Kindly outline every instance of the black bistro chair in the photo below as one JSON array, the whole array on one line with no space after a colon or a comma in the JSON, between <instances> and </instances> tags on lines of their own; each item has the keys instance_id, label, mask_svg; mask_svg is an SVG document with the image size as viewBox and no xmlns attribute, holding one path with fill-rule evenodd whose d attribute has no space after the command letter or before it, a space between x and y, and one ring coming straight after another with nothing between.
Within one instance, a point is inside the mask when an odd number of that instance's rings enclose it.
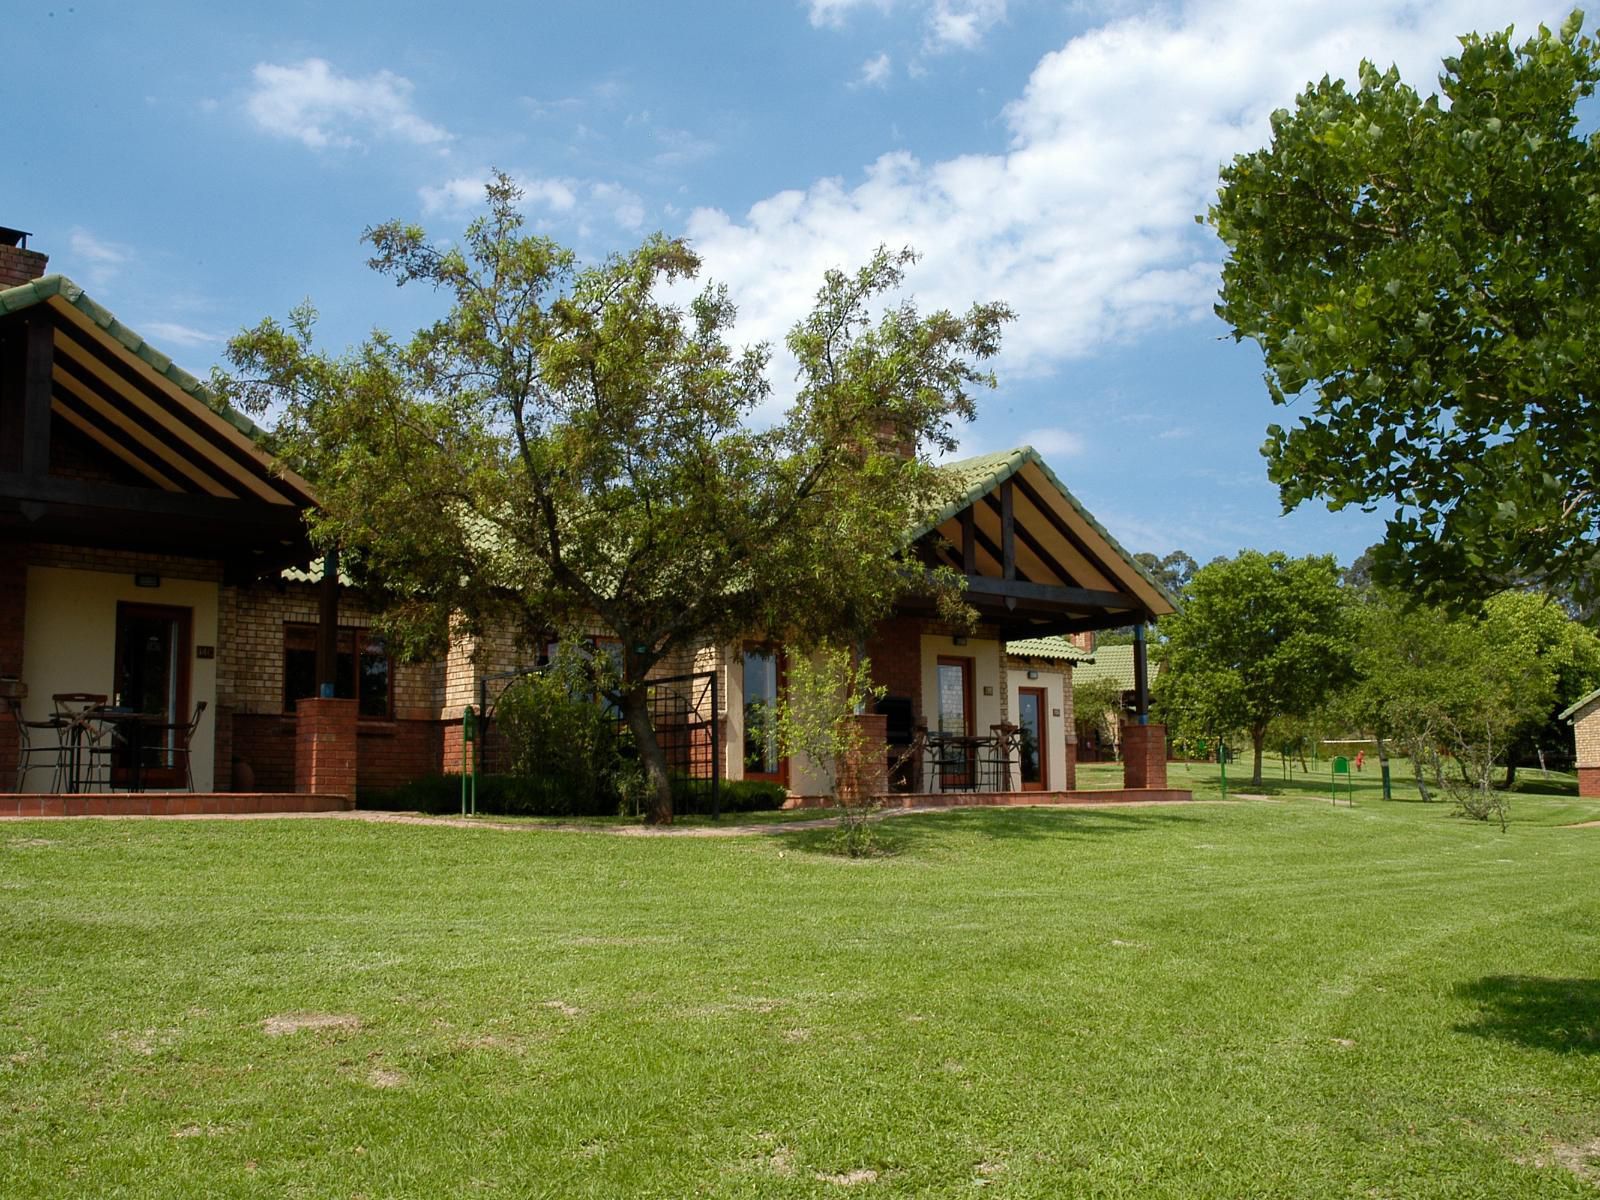
<instances>
[{"instance_id":1,"label":"black bistro chair","mask_svg":"<svg viewBox=\"0 0 1600 1200\"><path fill-rule=\"evenodd\" d=\"M207 706L207 701L199 701L189 722L185 724L159 725L148 731L157 738L157 744L170 758L170 765L176 769L180 759L185 773L186 789L191 793L195 791L192 770L192 741Z\"/></svg>"},{"instance_id":2,"label":"black bistro chair","mask_svg":"<svg viewBox=\"0 0 1600 1200\"><path fill-rule=\"evenodd\" d=\"M60 793L66 790L66 773L68 769L70 744L67 739L67 725L56 717L41 721L26 721L23 716L21 697L11 697L6 702L15 725L18 739L17 771L14 790L22 793L27 775L33 770L48 768L52 771L51 793Z\"/></svg>"}]
</instances>

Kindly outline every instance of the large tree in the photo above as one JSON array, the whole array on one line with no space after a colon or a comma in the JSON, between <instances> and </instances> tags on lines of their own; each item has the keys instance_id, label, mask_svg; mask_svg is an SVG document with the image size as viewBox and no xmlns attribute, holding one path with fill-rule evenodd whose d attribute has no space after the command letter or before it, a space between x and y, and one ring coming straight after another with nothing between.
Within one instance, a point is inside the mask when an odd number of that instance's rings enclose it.
<instances>
[{"instance_id":1,"label":"large tree","mask_svg":"<svg viewBox=\"0 0 1600 1200\"><path fill-rule=\"evenodd\" d=\"M940 473L900 448L952 449L952 422L972 416L974 388L994 382L977 364L994 355L1008 310L996 303L922 316L908 300L874 311L900 285L911 254L880 252L857 273L828 272L811 311L787 338L798 367L797 394L781 421L760 431L750 424L768 394L766 346L736 350L728 341L736 313L725 290L713 285L678 303L701 263L684 242L655 236L633 251L587 267L550 240L524 232L516 184L502 174L487 187L488 209L454 246L433 241L418 227L393 222L368 230L373 267L401 285L419 282L444 294L449 311L404 344L381 333L343 355L317 350L309 306L284 325L269 319L229 343L233 372L218 388L252 412L275 414L279 447L315 479L320 505L311 525L321 543L338 546L384 607L384 625L409 655L437 654L450 636L508 619L530 637L599 619L621 642L615 694L655 789L654 819L671 819L670 781L650 715L646 677L664 658L701 645L750 635L806 643L860 632L921 576L896 564L902 533L944 499Z\"/></svg>"},{"instance_id":2,"label":"large tree","mask_svg":"<svg viewBox=\"0 0 1600 1200\"><path fill-rule=\"evenodd\" d=\"M1514 582L1536 583L1585 604L1600 595L1600 485L1600 418L1600 146L1579 130L1578 108L1600 80L1600 55L1576 12L1561 28L1516 45L1511 32L1466 36L1438 79L1441 95L1420 95L1397 75L1362 62L1356 89L1325 77L1272 117L1272 143L1227 165L1210 221L1228 248L1218 310L1239 339L1253 339L1265 353L1267 387L1275 403L1299 407L1293 427L1271 426L1263 451L1286 508L1320 497L1331 507L1396 505L1373 565L1377 580L1435 600L1474 602Z\"/></svg>"},{"instance_id":3,"label":"large tree","mask_svg":"<svg viewBox=\"0 0 1600 1200\"><path fill-rule=\"evenodd\" d=\"M1370 589L1360 596L1356 661L1357 680L1334 708L1352 728L1375 735L1384 760L1395 746L1412 759L1422 798L1430 799L1430 786L1448 791L1468 783L1474 815L1487 816L1501 808L1497 802L1485 808L1490 770L1503 765L1509 785L1517 757L1569 740L1571 731L1552 727L1557 712L1592 688L1600 673L1600 640L1547 597L1529 591L1507 591L1489 599L1480 613L1456 614L1383 589ZM1441 756L1447 754L1456 760L1451 768Z\"/></svg>"},{"instance_id":4,"label":"large tree","mask_svg":"<svg viewBox=\"0 0 1600 1200\"><path fill-rule=\"evenodd\" d=\"M1308 715L1350 678L1353 648L1350 605L1339 584L1339 569L1331 555L1292 559L1279 552L1242 551L1235 559L1218 559L1197 571L1187 585L1183 610L1161 624L1167 636L1157 711L1181 736L1220 737L1244 730L1253 747L1253 784L1261 785L1263 750L1268 727L1275 718Z\"/></svg>"}]
</instances>

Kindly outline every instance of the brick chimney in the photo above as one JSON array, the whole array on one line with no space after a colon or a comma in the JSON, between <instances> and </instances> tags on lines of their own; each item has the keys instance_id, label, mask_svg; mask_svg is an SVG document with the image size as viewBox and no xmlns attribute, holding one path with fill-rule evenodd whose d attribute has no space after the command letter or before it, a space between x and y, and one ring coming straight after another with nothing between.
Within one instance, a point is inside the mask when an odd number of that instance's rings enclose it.
<instances>
[{"instance_id":1,"label":"brick chimney","mask_svg":"<svg viewBox=\"0 0 1600 1200\"><path fill-rule=\"evenodd\" d=\"M0 226L0 289L10 288L38 278L44 274L48 259L47 255L27 248L27 232Z\"/></svg>"}]
</instances>

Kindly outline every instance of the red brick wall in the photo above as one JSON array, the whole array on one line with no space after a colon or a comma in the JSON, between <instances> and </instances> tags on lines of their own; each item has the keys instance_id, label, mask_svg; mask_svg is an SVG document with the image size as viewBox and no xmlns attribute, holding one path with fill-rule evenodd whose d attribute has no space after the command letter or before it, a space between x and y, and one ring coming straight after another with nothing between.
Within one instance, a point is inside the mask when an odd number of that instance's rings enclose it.
<instances>
[{"instance_id":1,"label":"red brick wall","mask_svg":"<svg viewBox=\"0 0 1600 1200\"><path fill-rule=\"evenodd\" d=\"M23 655L26 591L26 567L20 556L9 554L0 558L0 673L26 678L23 669ZM18 742L14 721L4 702L0 702L0 791L11 791L15 784Z\"/></svg>"},{"instance_id":2,"label":"red brick wall","mask_svg":"<svg viewBox=\"0 0 1600 1200\"><path fill-rule=\"evenodd\" d=\"M37 251L10 246L0 246L0 289L16 286L40 277L45 273L48 256Z\"/></svg>"},{"instance_id":3,"label":"red brick wall","mask_svg":"<svg viewBox=\"0 0 1600 1200\"><path fill-rule=\"evenodd\" d=\"M434 721L402 720L391 722L359 724L357 734L358 786L362 788L393 788L422 777L440 773L443 744L441 724Z\"/></svg>"},{"instance_id":4,"label":"red brick wall","mask_svg":"<svg viewBox=\"0 0 1600 1200\"><path fill-rule=\"evenodd\" d=\"M880 714L862 714L855 718L864 740L859 762L859 778L852 778L849 765L841 762L838 788L842 799L848 800L856 796L879 796L888 792L888 772L887 717Z\"/></svg>"},{"instance_id":5,"label":"red brick wall","mask_svg":"<svg viewBox=\"0 0 1600 1200\"><path fill-rule=\"evenodd\" d=\"M268 793L291 792L295 790L295 737L296 723L294 717L269 714L235 713L232 722L232 756L249 765L254 777L253 791ZM223 780L231 778L231 773L223 774L224 761L218 758L218 779Z\"/></svg>"},{"instance_id":6,"label":"red brick wall","mask_svg":"<svg viewBox=\"0 0 1600 1200\"><path fill-rule=\"evenodd\" d=\"M1581 766L1576 769L1578 778L1578 795L1586 797L1600 796L1600 767L1585 767Z\"/></svg>"},{"instance_id":7,"label":"red brick wall","mask_svg":"<svg viewBox=\"0 0 1600 1200\"><path fill-rule=\"evenodd\" d=\"M873 635L866 643L865 652L871 663L874 682L886 688L888 696L909 697L912 703L914 726L925 722L922 709L921 644L924 622L918 617L895 617L879 623Z\"/></svg>"},{"instance_id":8,"label":"red brick wall","mask_svg":"<svg viewBox=\"0 0 1600 1200\"><path fill-rule=\"evenodd\" d=\"M1122 728L1122 740L1124 759L1124 782L1126 788L1166 789L1166 728L1162 725L1152 724L1148 725L1124 724Z\"/></svg>"},{"instance_id":9,"label":"red brick wall","mask_svg":"<svg viewBox=\"0 0 1600 1200\"><path fill-rule=\"evenodd\" d=\"M295 740L295 791L305 793L355 797L358 767L358 700L307 698L297 702Z\"/></svg>"}]
</instances>

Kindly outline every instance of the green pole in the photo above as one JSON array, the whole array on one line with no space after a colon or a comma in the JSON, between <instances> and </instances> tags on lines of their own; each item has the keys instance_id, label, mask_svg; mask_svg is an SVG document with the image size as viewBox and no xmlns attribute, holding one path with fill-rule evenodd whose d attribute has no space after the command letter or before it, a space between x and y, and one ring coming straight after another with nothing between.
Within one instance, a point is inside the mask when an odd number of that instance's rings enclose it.
<instances>
[{"instance_id":1,"label":"green pole","mask_svg":"<svg viewBox=\"0 0 1600 1200\"><path fill-rule=\"evenodd\" d=\"M469 776L470 772L471 815L476 815L477 752L478 732L477 715L472 705L467 705L463 712L462 730L463 756L461 783L461 812L463 817L468 815ZM470 753L471 759L470 764L465 759Z\"/></svg>"}]
</instances>

